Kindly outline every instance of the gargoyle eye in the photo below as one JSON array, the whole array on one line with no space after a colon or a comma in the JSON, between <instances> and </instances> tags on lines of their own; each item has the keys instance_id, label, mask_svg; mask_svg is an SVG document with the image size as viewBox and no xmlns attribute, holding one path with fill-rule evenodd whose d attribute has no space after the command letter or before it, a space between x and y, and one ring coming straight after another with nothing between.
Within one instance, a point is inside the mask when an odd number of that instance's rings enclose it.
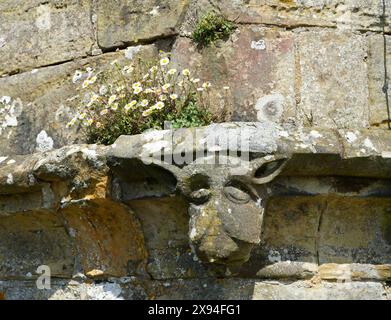
<instances>
[{"instance_id":1,"label":"gargoyle eye","mask_svg":"<svg viewBox=\"0 0 391 320\"><path fill-rule=\"evenodd\" d=\"M249 202L251 198L249 194L242 190L234 186L226 186L224 189L224 193L227 198L231 201L237 203L245 203Z\"/></svg>"},{"instance_id":2,"label":"gargoyle eye","mask_svg":"<svg viewBox=\"0 0 391 320\"><path fill-rule=\"evenodd\" d=\"M190 179L190 193L189 195L192 202L199 205L208 201L210 197L210 183L209 179L210 178L205 175L199 174L194 174Z\"/></svg>"}]
</instances>

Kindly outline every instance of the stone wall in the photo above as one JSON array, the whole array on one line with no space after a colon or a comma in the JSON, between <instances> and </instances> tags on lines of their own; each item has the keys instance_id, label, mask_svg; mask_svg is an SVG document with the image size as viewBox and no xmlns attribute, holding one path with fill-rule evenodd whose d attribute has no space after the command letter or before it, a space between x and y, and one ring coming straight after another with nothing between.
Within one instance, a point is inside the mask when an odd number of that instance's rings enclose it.
<instances>
[{"instance_id":1,"label":"stone wall","mask_svg":"<svg viewBox=\"0 0 391 320\"><path fill-rule=\"evenodd\" d=\"M391 52L389 19L391 7L388 0L279 1L273 0L242 1L238 0L210 1L205 0L139 1L135 0L123 1L26 0L16 4L11 0L0 3L0 96L12 97L13 107L0 113L0 156L29 153L42 149L42 143L52 147L59 147L76 142L83 142L79 133L64 128L69 119L75 114L74 96L78 95L71 80L75 71L90 66L101 67L114 59L124 57L124 50L129 47L127 58L159 49L171 52L175 63L193 68L203 79L212 81L215 88L230 86L232 96L231 119L235 121L253 121L258 119L297 125L352 129L369 128L387 128L388 118L384 87L386 66L390 71ZM201 50L191 41L190 35L198 18L209 9L220 10L227 18L236 22L238 29L228 40Z\"/></svg>"},{"instance_id":2,"label":"stone wall","mask_svg":"<svg viewBox=\"0 0 391 320\"><path fill-rule=\"evenodd\" d=\"M266 123L221 124L199 129L195 142L184 139L194 136L194 130L160 131L134 136L122 136L110 148L91 145L74 145L51 151L7 158L0 166L0 293L7 299L284 299L390 299L391 261L391 136L388 130L335 131L330 129L288 129ZM239 168L230 164L202 164L204 141L214 132L214 148L224 152L224 139L232 130L250 133L250 162L242 161ZM164 145L172 156L185 150L202 155L194 161L181 166L152 160L156 145ZM38 290L36 282L40 275L37 267L47 265L51 271L51 289ZM208 198L196 198L206 192L210 192ZM351 143L352 135L356 136L356 143Z\"/></svg>"},{"instance_id":3,"label":"stone wall","mask_svg":"<svg viewBox=\"0 0 391 320\"><path fill-rule=\"evenodd\" d=\"M391 76L391 2L387 0L76 0L5 0L0 2L0 99L10 100L8 108L0 110L0 299L201 299L391 299L391 188L391 142L387 98L391 98L385 85ZM232 121L259 121L236 126L254 130L250 150L253 160L277 156L287 160L287 165L263 186L256 186L254 193L270 199L265 206L249 201L244 210L232 205L220 216L214 213L224 210L211 204L194 207L185 185L201 167L194 163L183 169L145 167L140 164L141 154L160 141L160 134L119 139L113 148L85 144L78 128L68 129L64 126L76 113L76 87L72 80L75 71L88 67L103 68L115 59L124 61L156 55L159 49L170 53L174 64L194 70L200 78L212 81L213 88L230 87L230 116ZM236 31L227 39L202 49L192 42L190 35L199 17L213 8L238 25ZM52 285L51 290L37 290L37 266L45 264L51 267ZM202 172L214 181L218 196L229 176L227 166ZM229 237L213 240L215 230L206 230L204 220L193 220L196 212L212 217L208 223ZM231 124L204 129L205 138L213 131L223 137ZM213 93L212 109L221 106L221 97ZM236 208L241 217L233 220L225 214ZM193 131L185 131L177 136L180 142ZM206 235L200 241L193 229ZM212 265L223 256L217 269Z\"/></svg>"}]
</instances>

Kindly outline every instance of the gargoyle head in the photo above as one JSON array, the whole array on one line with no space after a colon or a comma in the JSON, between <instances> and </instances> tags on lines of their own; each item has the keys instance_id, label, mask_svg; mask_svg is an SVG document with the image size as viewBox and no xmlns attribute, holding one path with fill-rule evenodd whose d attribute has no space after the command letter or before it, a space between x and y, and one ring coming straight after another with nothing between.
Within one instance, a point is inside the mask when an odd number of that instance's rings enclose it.
<instances>
[{"instance_id":1,"label":"gargoyle head","mask_svg":"<svg viewBox=\"0 0 391 320\"><path fill-rule=\"evenodd\" d=\"M179 188L190 201L189 213L190 217L189 230L190 242L197 255L203 262L216 265L239 266L248 260L252 247L260 241L264 207L267 196L266 188L255 188L256 185L263 185L274 179L281 171L285 163L285 159L274 156L268 156L248 162L240 162L239 167L235 158L227 157L217 159L210 164L200 163L196 161L182 169L178 178Z\"/></svg>"},{"instance_id":2,"label":"gargoyle head","mask_svg":"<svg viewBox=\"0 0 391 320\"><path fill-rule=\"evenodd\" d=\"M114 172L115 180L118 180L119 190L118 200L125 201L150 196L156 197L169 195L177 190L189 200L189 234L190 244L195 253L202 262L218 266L230 266L230 271L248 261L253 246L259 243L262 229L263 212L268 195L266 188L262 186L273 180L282 170L286 162L285 158L274 155L257 157L250 161L245 157L223 155L212 152L210 156L202 155L181 165L175 163L162 161L158 158L143 158L116 151L113 162L111 166Z\"/></svg>"}]
</instances>

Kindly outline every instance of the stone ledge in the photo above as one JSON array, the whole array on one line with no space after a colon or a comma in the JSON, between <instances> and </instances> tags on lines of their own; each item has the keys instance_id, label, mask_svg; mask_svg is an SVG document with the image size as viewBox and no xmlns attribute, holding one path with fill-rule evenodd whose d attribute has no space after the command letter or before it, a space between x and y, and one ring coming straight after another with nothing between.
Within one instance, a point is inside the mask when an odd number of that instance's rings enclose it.
<instances>
[{"instance_id":1,"label":"stone ledge","mask_svg":"<svg viewBox=\"0 0 391 320\"><path fill-rule=\"evenodd\" d=\"M37 290L35 281L0 281L0 291L6 299L12 300L19 299L49 299L56 300L60 299L71 300L121 300L125 299L134 300L146 299L151 300L181 299L202 300L278 300L297 300L384 300L391 299L389 288L385 284L376 282L331 283L325 282L314 284L308 281L284 282L251 280L253 279L232 279L218 280L214 279L190 280L147 281L131 277L128 278L115 279L98 283L77 281L52 280L52 288L48 290Z\"/></svg>"}]
</instances>

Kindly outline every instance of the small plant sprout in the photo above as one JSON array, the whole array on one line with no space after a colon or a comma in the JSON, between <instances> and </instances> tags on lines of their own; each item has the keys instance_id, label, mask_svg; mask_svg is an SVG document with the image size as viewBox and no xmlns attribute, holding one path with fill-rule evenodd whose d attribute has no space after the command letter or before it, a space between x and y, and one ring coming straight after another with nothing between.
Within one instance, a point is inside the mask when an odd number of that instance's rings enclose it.
<instances>
[{"instance_id":1,"label":"small plant sprout","mask_svg":"<svg viewBox=\"0 0 391 320\"><path fill-rule=\"evenodd\" d=\"M198 21L192 34L192 38L194 42L198 44L200 47L204 47L220 39L224 39L229 37L233 32L237 28L233 22L229 21L222 15L213 11L207 13Z\"/></svg>"}]
</instances>

